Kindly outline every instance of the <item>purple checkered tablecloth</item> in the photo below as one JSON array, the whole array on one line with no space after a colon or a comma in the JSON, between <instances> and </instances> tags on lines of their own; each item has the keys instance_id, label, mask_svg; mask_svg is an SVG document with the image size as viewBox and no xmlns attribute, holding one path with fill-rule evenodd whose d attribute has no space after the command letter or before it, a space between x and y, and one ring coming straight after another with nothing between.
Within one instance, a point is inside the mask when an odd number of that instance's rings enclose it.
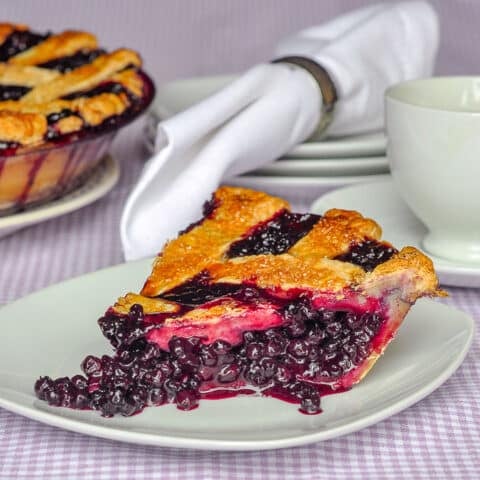
<instances>
[{"instance_id":1,"label":"purple checkered tablecloth","mask_svg":"<svg viewBox=\"0 0 480 480\"><path fill-rule=\"evenodd\" d=\"M480 344L477 336L465 361L453 377L428 397L410 408L372 427L344 437L299 448L270 451L238 453L198 451L149 447L121 443L85 436L44 425L4 410L0 409L0 479L184 479L265 479L269 478L314 479L480 479L480 379L478 364ZM0 240L0 304L9 302L28 293L61 280L121 262L122 257L118 231L119 216L127 193L137 177L142 165L144 154L139 143L141 123L131 126L117 141L111 153L120 161L122 172L120 182L110 194L94 204L66 216L31 227ZM467 312L480 322L480 289L449 289L451 296L444 301ZM293 198L296 208L306 209L311 198Z\"/></svg>"}]
</instances>

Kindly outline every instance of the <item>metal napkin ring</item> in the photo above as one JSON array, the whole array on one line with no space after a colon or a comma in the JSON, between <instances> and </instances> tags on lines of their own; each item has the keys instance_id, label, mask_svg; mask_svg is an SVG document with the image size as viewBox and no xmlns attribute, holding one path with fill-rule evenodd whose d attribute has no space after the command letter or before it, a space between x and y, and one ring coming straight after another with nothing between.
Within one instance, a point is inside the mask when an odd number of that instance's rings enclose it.
<instances>
[{"instance_id":1,"label":"metal napkin ring","mask_svg":"<svg viewBox=\"0 0 480 480\"><path fill-rule=\"evenodd\" d=\"M295 65L304 69L312 76L318 85L322 95L322 107L321 112L322 114L316 130L316 136L318 136L324 132L333 120L333 115L335 104L338 98L334 83L327 71L320 65L314 61L306 57L298 56L286 56L274 60L270 63L287 63Z\"/></svg>"}]
</instances>

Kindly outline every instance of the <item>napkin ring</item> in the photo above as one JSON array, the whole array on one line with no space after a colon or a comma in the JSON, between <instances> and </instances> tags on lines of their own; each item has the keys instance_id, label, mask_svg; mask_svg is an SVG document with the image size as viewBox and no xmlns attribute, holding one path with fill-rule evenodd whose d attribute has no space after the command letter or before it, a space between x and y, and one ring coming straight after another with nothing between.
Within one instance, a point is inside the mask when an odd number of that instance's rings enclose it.
<instances>
[{"instance_id":1,"label":"napkin ring","mask_svg":"<svg viewBox=\"0 0 480 480\"><path fill-rule=\"evenodd\" d=\"M328 72L318 63L306 57L300 56L286 56L274 60L270 63L289 63L304 69L312 76L318 85L322 96L322 102L321 117L315 133L317 137L324 133L333 120L333 116L335 104L338 99L334 82Z\"/></svg>"}]
</instances>

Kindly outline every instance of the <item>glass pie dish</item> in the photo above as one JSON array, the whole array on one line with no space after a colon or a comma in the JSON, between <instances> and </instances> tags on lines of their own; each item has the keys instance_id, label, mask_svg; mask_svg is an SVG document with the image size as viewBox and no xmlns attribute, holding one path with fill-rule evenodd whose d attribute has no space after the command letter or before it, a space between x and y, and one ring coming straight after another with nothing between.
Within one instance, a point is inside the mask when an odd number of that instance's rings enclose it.
<instances>
[{"instance_id":1,"label":"glass pie dish","mask_svg":"<svg viewBox=\"0 0 480 480\"><path fill-rule=\"evenodd\" d=\"M109 53L98 47L96 38L88 32L67 31L57 34L40 34L30 31L25 25L0 24L0 217L61 197L84 183L107 152L118 130L132 121L145 111L152 101L155 91L153 81L141 70L142 62L140 56L132 50L121 48Z\"/></svg>"},{"instance_id":2,"label":"glass pie dish","mask_svg":"<svg viewBox=\"0 0 480 480\"><path fill-rule=\"evenodd\" d=\"M146 96L137 110L122 118L115 118L101 130L90 132L86 131L67 135L50 145L18 152L0 151L0 216L11 214L33 206L59 198L83 184L108 151L118 131L136 118L147 109L154 95L154 85L148 76L144 75Z\"/></svg>"}]
</instances>

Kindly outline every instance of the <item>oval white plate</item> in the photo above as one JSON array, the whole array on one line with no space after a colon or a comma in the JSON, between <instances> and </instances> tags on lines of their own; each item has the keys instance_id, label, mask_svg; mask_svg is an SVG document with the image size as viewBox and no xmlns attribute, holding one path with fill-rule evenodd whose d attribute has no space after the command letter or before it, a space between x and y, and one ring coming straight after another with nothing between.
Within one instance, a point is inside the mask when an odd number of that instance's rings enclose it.
<instances>
[{"instance_id":1,"label":"oval white plate","mask_svg":"<svg viewBox=\"0 0 480 480\"><path fill-rule=\"evenodd\" d=\"M181 79L164 84L159 87L154 101L150 110L149 121L146 122L145 133L145 144L149 151L153 151L156 129L156 125L160 119L166 119L202 100L224 87L236 79L237 75L224 75L222 76L210 76ZM369 132L369 133L340 137L327 137L320 140L313 137L306 142L295 147L286 156L294 158L343 157L350 157L384 155L386 150L386 137L384 132Z\"/></svg>"},{"instance_id":2,"label":"oval white plate","mask_svg":"<svg viewBox=\"0 0 480 480\"><path fill-rule=\"evenodd\" d=\"M390 170L387 158L379 156L377 157L368 157L346 158L339 159L333 158L312 158L308 159L292 158L283 158L252 172L258 175L295 176L349 176L368 175L386 173Z\"/></svg>"},{"instance_id":3,"label":"oval white plate","mask_svg":"<svg viewBox=\"0 0 480 480\"><path fill-rule=\"evenodd\" d=\"M340 208L357 210L367 216L374 218L382 227L384 238L397 246L410 245L422 250L422 240L427 231L426 227L417 219L396 191L391 178L377 182L351 186L328 193L314 202L311 208L312 212L321 213L331 208ZM480 288L480 267L473 266L454 262L434 256L429 253L425 252L433 261L440 281L445 285Z\"/></svg>"},{"instance_id":4,"label":"oval white plate","mask_svg":"<svg viewBox=\"0 0 480 480\"><path fill-rule=\"evenodd\" d=\"M0 238L20 229L38 223L69 213L92 203L107 194L118 182L120 171L118 164L111 156L107 155L97 167L85 184L59 199L9 216L0 217Z\"/></svg>"},{"instance_id":5,"label":"oval white plate","mask_svg":"<svg viewBox=\"0 0 480 480\"><path fill-rule=\"evenodd\" d=\"M396 339L363 382L348 392L325 397L322 401L323 413L314 417L299 414L296 406L272 399L248 397L201 402L200 407L190 412L181 412L171 405L147 409L141 414L128 418L103 419L96 412L50 407L33 396L32 386L39 375L62 376L79 372L79 363L89 353L100 355L110 350L95 321L117 297L125 292L138 290L149 271L151 260L122 265L77 278L35 293L0 309L3 342L0 351L0 406L17 413L54 426L90 435L140 444L199 449L234 450L256 450L289 447L325 440L359 430L382 420L419 401L442 384L459 366L467 352L473 335L473 321L466 314L430 300L422 300L414 307L401 328Z\"/></svg>"}]
</instances>

